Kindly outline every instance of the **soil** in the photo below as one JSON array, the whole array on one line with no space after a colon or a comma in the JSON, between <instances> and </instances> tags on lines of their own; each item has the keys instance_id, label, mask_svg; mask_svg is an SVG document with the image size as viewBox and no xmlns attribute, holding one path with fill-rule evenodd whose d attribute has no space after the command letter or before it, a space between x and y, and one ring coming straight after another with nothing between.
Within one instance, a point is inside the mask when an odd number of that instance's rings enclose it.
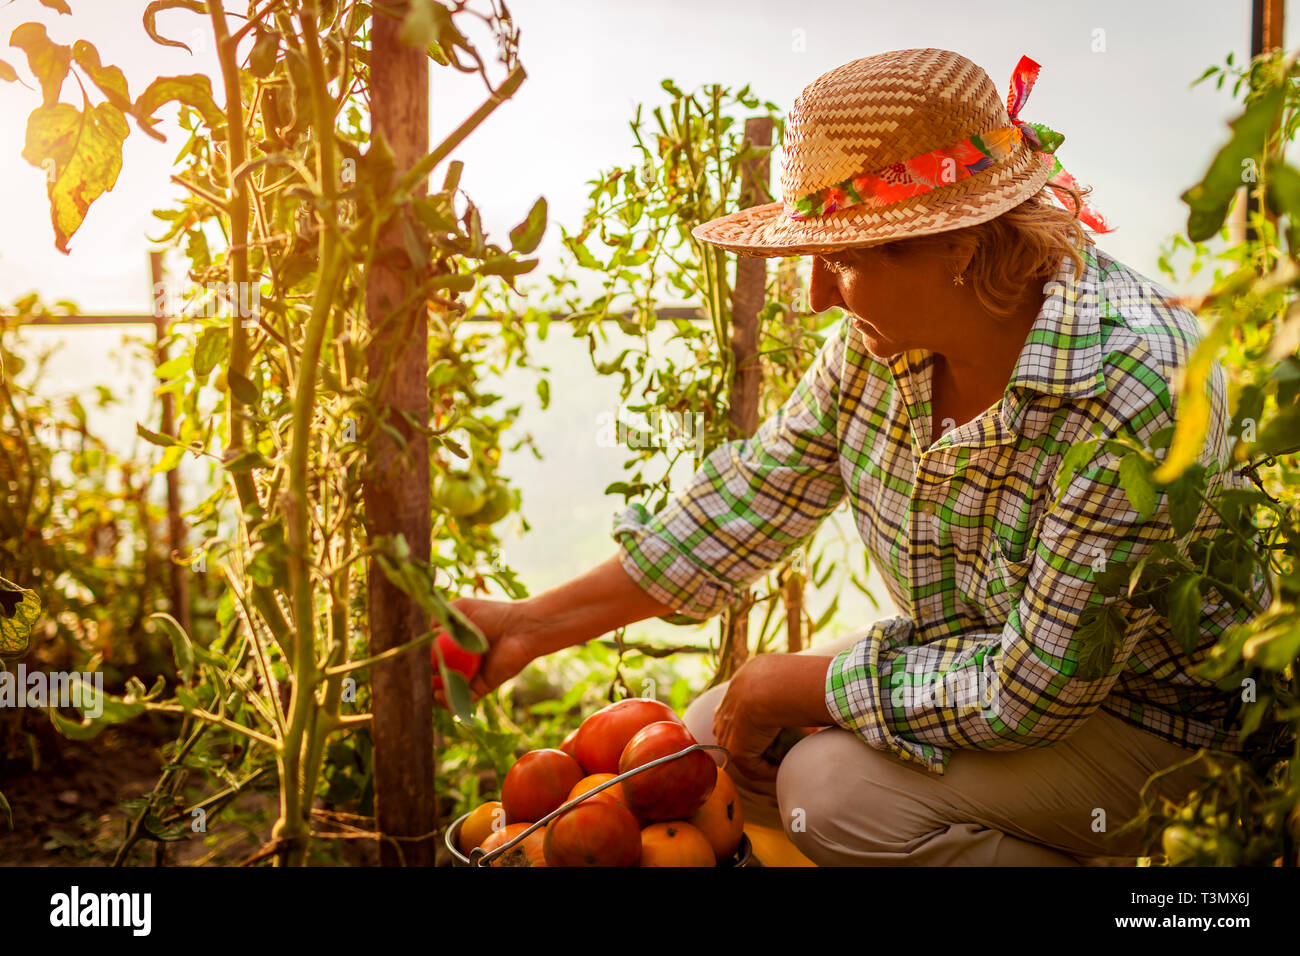
<instances>
[{"instance_id":1,"label":"soil","mask_svg":"<svg viewBox=\"0 0 1300 956\"><path fill-rule=\"evenodd\" d=\"M0 817L0 865L80 866L110 864L126 827L127 814L118 804L150 792L160 775L159 741L147 730L115 726L91 741L59 740L53 744L42 734L37 734L36 759L9 759L0 764L0 789L12 808L13 830Z\"/></svg>"},{"instance_id":2,"label":"soil","mask_svg":"<svg viewBox=\"0 0 1300 956\"><path fill-rule=\"evenodd\" d=\"M0 750L0 790L12 809L12 830L0 810L0 866L109 866L113 861L133 814L120 804L141 798L152 791L161 773L160 747L171 739L162 729L143 724L112 726L90 741L77 741L60 737L46 721L31 727L33 754L14 755ZM223 812L211 835L167 844L161 862L156 855L161 844L140 840L125 863L136 866L234 865L255 853L263 844L277 815L278 801L273 788L246 793ZM313 857L314 864L375 865L379 857L373 840L317 840ZM198 789L186 793L190 799L202 798Z\"/></svg>"}]
</instances>

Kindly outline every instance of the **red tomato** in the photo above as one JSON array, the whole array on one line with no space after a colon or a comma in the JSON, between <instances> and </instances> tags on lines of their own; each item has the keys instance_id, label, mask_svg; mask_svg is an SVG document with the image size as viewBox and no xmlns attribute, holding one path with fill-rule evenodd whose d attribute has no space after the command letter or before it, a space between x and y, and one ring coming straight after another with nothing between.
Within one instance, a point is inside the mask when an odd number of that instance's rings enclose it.
<instances>
[{"instance_id":1,"label":"red tomato","mask_svg":"<svg viewBox=\"0 0 1300 956\"><path fill-rule=\"evenodd\" d=\"M432 686L435 691L443 689L443 683L439 668L439 650L449 671L460 672L468 681L478 673L482 655L461 648L445 630L440 632L431 648L433 671Z\"/></svg>"},{"instance_id":2,"label":"red tomato","mask_svg":"<svg viewBox=\"0 0 1300 956\"><path fill-rule=\"evenodd\" d=\"M502 803L505 810L507 823L540 820L564 803L568 795L584 776L581 767L572 757L556 749L541 749L526 753L508 771L502 786Z\"/></svg>"},{"instance_id":3,"label":"red tomato","mask_svg":"<svg viewBox=\"0 0 1300 956\"><path fill-rule=\"evenodd\" d=\"M639 823L629 811L614 802L596 800L585 802L567 811L547 825L543 856L549 866L636 866L639 860L642 846Z\"/></svg>"},{"instance_id":4,"label":"red tomato","mask_svg":"<svg viewBox=\"0 0 1300 956\"><path fill-rule=\"evenodd\" d=\"M587 773L617 773L620 758L629 740L640 730L649 724L662 721L681 722L679 717L667 705L651 699L629 698L609 705L589 716L579 727L574 743L574 755Z\"/></svg>"},{"instance_id":5,"label":"red tomato","mask_svg":"<svg viewBox=\"0 0 1300 956\"><path fill-rule=\"evenodd\" d=\"M621 783L627 807L641 819L649 821L678 821L687 819L704 804L717 782L717 766L708 751L698 750L687 755L626 779ZM618 772L622 774L660 758L677 753L697 743L682 723L663 721L645 726L630 740L620 759Z\"/></svg>"},{"instance_id":6,"label":"red tomato","mask_svg":"<svg viewBox=\"0 0 1300 956\"><path fill-rule=\"evenodd\" d=\"M577 727L564 738L558 748L576 759L576 754L574 745L578 731Z\"/></svg>"}]
</instances>

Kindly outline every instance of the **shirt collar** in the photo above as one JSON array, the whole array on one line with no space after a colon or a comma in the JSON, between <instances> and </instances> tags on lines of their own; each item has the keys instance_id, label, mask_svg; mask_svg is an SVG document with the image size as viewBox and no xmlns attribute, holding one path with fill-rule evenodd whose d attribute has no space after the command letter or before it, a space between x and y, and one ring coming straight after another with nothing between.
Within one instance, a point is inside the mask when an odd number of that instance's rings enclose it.
<instances>
[{"instance_id":1,"label":"shirt collar","mask_svg":"<svg viewBox=\"0 0 1300 956\"><path fill-rule=\"evenodd\" d=\"M1081 276L1074 275L1074 263L1069 256L1064 256L1053 279L1044 286L1045 301L1026 339L1005 391L1004 410L1007 426L1016 432L1030 396L1014 394L1018 390L1061 396L1067 399L1080 399L1094 396L1105 390L1105 379L1102 364L1099 269L1093 246L1081 250L1085 266Z\"/></svg>"}]
</instances>

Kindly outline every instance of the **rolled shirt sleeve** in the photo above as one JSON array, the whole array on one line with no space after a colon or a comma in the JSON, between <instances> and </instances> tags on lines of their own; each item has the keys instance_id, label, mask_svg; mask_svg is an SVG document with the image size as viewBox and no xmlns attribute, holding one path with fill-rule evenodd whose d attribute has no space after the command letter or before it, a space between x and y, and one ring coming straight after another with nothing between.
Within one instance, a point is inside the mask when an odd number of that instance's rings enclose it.
<instances>
[{"instance_id":1,"label":"rolled shirt sleeve","mask_svg":"<svg viewBox=\"0 0 1300 956\"><path fill-rule=\"evenodd\" d=\"M718 613L813 534L846 493L839 461L837 430L839 398L848 322L843 320L821 349L785 404L758 428L753 437L722 444L704 459L688 484L657 515L650 515L642 504L633 503L616 516L612 534L618 543L621 564L641 588L677 611L662 618L673 623L696 623Z\"/></svg>"}]
</instances>

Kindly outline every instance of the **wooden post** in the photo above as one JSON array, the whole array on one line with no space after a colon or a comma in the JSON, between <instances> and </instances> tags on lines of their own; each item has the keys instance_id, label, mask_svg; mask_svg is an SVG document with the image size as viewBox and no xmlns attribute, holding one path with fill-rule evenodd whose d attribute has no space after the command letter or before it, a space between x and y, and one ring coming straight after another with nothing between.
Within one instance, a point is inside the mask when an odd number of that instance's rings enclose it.
<instances>
[{"instance_id":1,"label":"wooden post","mask_svg":"<svg viewBox=\"0 0 1300 956\"><path fill-rule=\"evenodd\" d=\"M758 426L759 401L762 373L759 355L759 314L765 302L766 290L766 258L740 257L737 262L736 280L731 299L731 349L733 373L730 389L729 417L733 438L751 437ZM743 600L725 610L721 618L722 640L718 680L729 679L748 658L748 618L753 599L746 594ZM770 161L768 155L744 162L741 171L740 209L769 200ZM770 146L773 128L771 116L746 119L744 138L759 146Z\"/></svg>"},{"instance_id":2,"label":"wooden post","mask_svg":"<svg viewBox=\"0 0 1300 956\"><path fill-rule=\"evenodd\" d=\"M787 653L797 653L804 649L803 626L804 592L807 576L807 551L805 547L798 552L796 560L791 562L782 584L782 598L786 611ZM788 258L779 261L777 268L777 284L778 294L789 306L783 317L783 325L792 330L799 322L799 314L806 310L807 304L801 300L807 291L802 285L798 271L797 260Z\"/></svg>"},{"instance_id":3,"label":"wooden post","mask_svg":"<svg viewBox=\"0 0 1300 956\"><path fill-rule=\"evenodd\" d=\"M167 498L170 598L171 612L187 634L191 632L191 625L188 588L188 563L183 552L186 535L181 515L178 468L174 468L165 473ZM149 255L151 280L151 298L156 337L155 356L156 367L168 361L168 353L163 341L167 333L168 315L156 305L163 280L161 251L151 251ZM175 438L174 396L168 391L162 395L160 433Z\"/></svg>"},{"instance_id":4,"label":"wooden post","mask_svg":"<svg viewBox=\"0 0 1300 956\"><path fill-rule=\"evenodd\" d=\"M730 419L735 437L750 437L757 428L762 371L758 354L759 332L759 315L766 298L766 258L742 257L737 260L737 270L731 305L732 321L730 345L734 369L730 392ZM770 154L747 161L742 165L740 207L744 208L767 200L770 166ZM748 118L745 123L745 139L759 146L770 146L773 127L772 117Z\"/></svg>"},{"instance_id":5,"label":"wooden post","mask_svg":"<svg viewBox=\"0 0 1300 956\"><path fill-rule=\"evenodd\" d=\"M1262 53L1280 48L1283 43L1285 0L1252 0L1251 46L1250 53L1252 59ZM1258 212L1260 198L1255 185L1247 188L1244 218L1245 236L1250 240L1258 239L1250 219ZM1276 217L1266 211L1269 221L1276 226Z\"/></svg>"},{"instance_id":6,"label":"wooden post","mask_svg":"<svg viewBox=\"0 0 1300 956\"><path fill-rule=\"evenodd\" d=\"M428 422L426 304L419 301L399 314L395 310L408 292L411 277L424 277L426 262L410 262L402 240L401 219L396 216L383 225L367 287L366 309L371 330L378 330L366 352L371 380L389 359L396 361L378 399L386 425L403 435L405 448L374 421L368 429L369 453L363 484L367 529L371 540L382 535L403 535L413 558L428 562L431 544L429 448L425 434L412 428L397 411L402 409L417 423ZM398 845L382 839L379 852L382 865L432 866L435 830L433 707L431 658L427 647L371 668L376 828L388 837L406 838ZM398 176L428 152L429 75L425 50L404 46L398 39L401 20L378 14L372 17L372 52L370 63L372 130L383 135L394 153ZM370 653L377 654L415 639L430 627L416 603L390 583L374 559L368 569Z\"/></svg>"},{"instance_id":7,"label":"wooden post","mask_svg":"<svg viewBox=\"0 0 1300 956\"><path fill-rule=\"evenodd\" d=\"M798 567L792 565L782 583L782 594L786 612L787 636L787 653L797 653L803 649L802 621L805 579Z\"/></svg>"}]
</instances>

